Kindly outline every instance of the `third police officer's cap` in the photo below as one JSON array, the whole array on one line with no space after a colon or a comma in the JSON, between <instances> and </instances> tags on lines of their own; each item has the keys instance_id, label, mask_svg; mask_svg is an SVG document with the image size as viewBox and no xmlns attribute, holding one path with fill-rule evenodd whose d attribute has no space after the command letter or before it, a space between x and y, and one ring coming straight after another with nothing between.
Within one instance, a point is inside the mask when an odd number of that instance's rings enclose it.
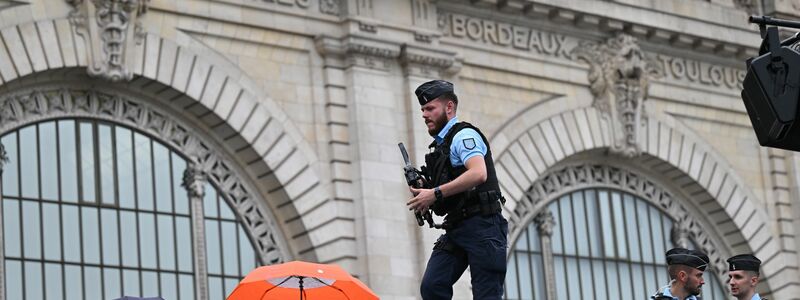
<instances>
[{"instance_id":1,"label":"third police officer's cap","mask_svg":"<svg viewBox=\"0 0 800 300\"><path fill-rule=\"evenodd\" d=\"M708 256L704 253L700 251L695 250L691 250L683 248L673 248L666 252L666 259L668 265L684 265L703 271L705 270L709 262Z\"/></svg>"},{"instance_id":2,"label":"third police officer's cap","mask_svg":"<svg viewBox=\"0 0 800 300\"><path fill-rule=\"evenodd\" d=\"M418 87L415 91L415 95L417 96L420 105L424 105L431 101L435 100L440 96L446 93L453 93L454 89L453 84L447 81L441 80L433 80L424 83Z\"/></svg>"},{"instance_id":3,"label":"third police officer's cap","mask_svg":"<svg viewBox=\"0 0 800 300\"><path fill-rule=\"evenodd\" d=\"M739 270L752 271L759 272L759 269L761 262L758 258L751 254L740 254L742 255L737 255L730 258L726 261L729 263L729 271L735 271Z\"/></svg>"}]
</instances>

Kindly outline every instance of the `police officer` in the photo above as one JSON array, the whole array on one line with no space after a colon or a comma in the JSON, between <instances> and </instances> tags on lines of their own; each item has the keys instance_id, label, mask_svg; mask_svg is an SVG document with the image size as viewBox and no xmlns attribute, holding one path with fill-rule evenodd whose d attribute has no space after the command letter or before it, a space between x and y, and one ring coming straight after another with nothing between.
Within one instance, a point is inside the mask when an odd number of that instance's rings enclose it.
<instances>
[{"instance_id":1,"label":"police officer","mask_svg":"<svg viewBox=\"0 0 800 300\"><path fill-rule=\"evenodd\" d=\"M708 264L709 260L708 256L704 253L696 250L690 250L683 248L673 248L666 252L666 258L668 266L668 272L671 280L669 284L663 287L654 295L651 298L655 300L696 300L700 299L701 288L704 283L703 274Z\"/></svg>"},{"instance_id":2,"label":"police officer","mask_svg":"<svg viewBox=\"0 0 800 300\"><path fill-rule=\"evenodd\" d=\"M728 282L733 296L740 300L759 300L763 299L755 290L760 278L759 268L761 263L759 259L751 254L743 254L731 257L727 261L729 264L729 278Z\"/></svg>"},{"instance_id":3,"label":"police officer","mask_svg":"<svg viewBox=\"0 0 800 300\"><path fill-rule=\"evenodd\" d=\"M501 299L506 269L506 255L508 223L501 214L502 198L496 176L491 152L488 141L479 129L466 122L459 122L456 115L458 103L452 83L442 80L433 80L420 85L415 91L428 132L435 140L430 146L432 150L426 157L426 174L429 180L427 189L410 188L414 197L407 202L409 209L423 212L430 207L438 215L445 215L443 227L446 231L437 241L427 265L421 286L422 299L452 299L452 286L470 266L473 299Z\"/></svg>"}]
</instances>

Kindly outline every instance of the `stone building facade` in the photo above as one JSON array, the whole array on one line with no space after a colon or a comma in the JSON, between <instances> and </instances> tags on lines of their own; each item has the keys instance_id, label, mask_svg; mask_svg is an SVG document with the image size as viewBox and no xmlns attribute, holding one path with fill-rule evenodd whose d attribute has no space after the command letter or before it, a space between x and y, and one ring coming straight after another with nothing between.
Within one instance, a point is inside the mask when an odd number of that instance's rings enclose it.
<instances>
[{"instance_id":1,"label":"stone building facade","mask_svg":"<svg viewBox=\"0 0 800 300\"><path fill-rule=\"evenodd\" d=\"M419 164L430 142L412 91L421 83L438 77L454 82L460 101L458 117L479 126L489 138L506 202L504 212L510 223L507 299L584 298L596 292L625 299L643 299L664 283L663 250L675 245L703 249L712 258L706 299L725 299L726 257L752 252L763 260L761 294L773 299L800 299L800 201L800 155L758 146L740 97L745 58L756 54L760 39L756 27L745 23L748 14L769 14L789 18L800 18L800 1L769 0L318 0L0 0L0 157L3 238L0 299L70 299L165 295L165 299L221 299L252 266L297 260L339 264L356 275L384 299L415 299L429 251L439 231L418 227L404 204L410 196L402 176L397 143L403 141ZM457 298L470 298L468 274L457 284ZM34 288L41 281L58 287L44 291Z\"/></svg>"}]
</instances>

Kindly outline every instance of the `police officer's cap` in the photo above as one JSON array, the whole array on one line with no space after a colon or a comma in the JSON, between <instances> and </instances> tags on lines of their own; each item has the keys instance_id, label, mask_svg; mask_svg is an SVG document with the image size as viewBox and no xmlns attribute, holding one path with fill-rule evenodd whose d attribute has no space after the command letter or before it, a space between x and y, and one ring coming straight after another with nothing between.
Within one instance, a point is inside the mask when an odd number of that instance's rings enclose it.
<instances>
[{"instance_id":1,"label":"police officer's cap","mask_svg":"<svg viewBox=\"0 0 800 300\"><path fill-rule=\"evenodd\" d=\"M666 252L666 259L668 265L685 265L703 271L705 270L709 262L708 256L704 253L700 251L695 250L691 250L683 248L673 248Z\"/></svg>"},{"instance_id":2,"label":"police officer's cap","mask_svg":"<svg viewBox=\"0 0 800 300\"><path fill-rule=\"evenodd\" d=\"M751 254L743 254L737 255L726 260L729 264L729 271L743 270L748 271L752 271L759 272L759 269L761 262L759 259Z\"/></svg>"},{"instance_id":3,"label":"police officer's cap","mask_svg":"<svg viewBox=\"0 0 800 300\"><path fill-rule=\"evenodd\" d=\"M433 80L424 83L418 87L415 91L417 97L420 105L424 105L431 101L435 100L440 96L446 93L453 93L454 89L452 83L442 80Z\"/></svg>"}]
</instances>

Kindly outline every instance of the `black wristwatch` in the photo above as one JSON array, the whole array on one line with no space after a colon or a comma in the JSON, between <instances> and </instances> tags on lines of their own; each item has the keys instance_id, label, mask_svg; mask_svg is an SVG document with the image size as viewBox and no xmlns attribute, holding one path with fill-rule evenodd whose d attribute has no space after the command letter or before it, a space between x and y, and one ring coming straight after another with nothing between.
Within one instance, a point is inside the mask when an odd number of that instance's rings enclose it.
<instances>
[{"instance_id":1,"label":"black wristwatch","mask_svg":"<svg viewBox=\"0 0 800 300\"><path fill-rule=\"evenodd\" d=\"M438 186L434 188L435 201L442 201L443 199L443 195L441 191L439 186Z\"/></svg>"}]
</instances>

